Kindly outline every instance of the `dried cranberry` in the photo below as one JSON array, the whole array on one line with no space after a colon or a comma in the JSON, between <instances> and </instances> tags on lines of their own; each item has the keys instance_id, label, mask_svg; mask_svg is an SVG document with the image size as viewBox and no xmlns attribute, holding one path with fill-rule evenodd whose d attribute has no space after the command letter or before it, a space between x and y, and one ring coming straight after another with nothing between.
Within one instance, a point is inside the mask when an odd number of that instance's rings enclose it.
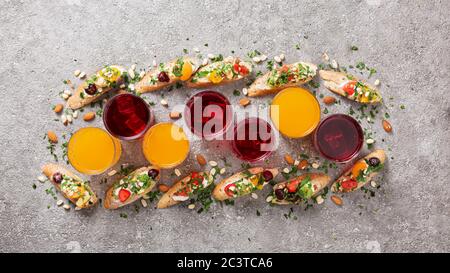
<instances>
[{"instance_id":1,"label":"dried cranberry","mask_svg":"<svg viewBox=\"0 0 450 273\"><path fill-rule=\"evenodd\" d=\"M375 167L379 165L380 164L380 160L378 158L374 157L370 158L368 162L370 166Z\"/></svg>"},{"instance_id":2,"label":"dried cranberry","mask_svg":"<svg viewBox=\"0 0 450 273\"><path fill-rule=\"evenodd\" d=\"M262 175L265 181L269 181L273 179L273 174L269 171L267 170L263 172Z\"/></svg>"},{"instance_id":3,"label":"dried cranberry","mask_svg":"<svg viewBox=\"0 0 450 273\"><path fill-rule=\"evenodd\" d=\"M148 172L148 176L153 179L154 179L159 175L159 171L156 169L150 169Z\"/></svg>"},{"instance_id":4,"label":"dried cranberry","mask_svg":"<svg viewBox=\"0 0 450 273\"><path fill-rule=\"evenodd\" d=\"M161 82L169 82L170 80L170 79L167 73L163 71L161 71L158 75L158 80Z\"/></svg>"},{"instance_id":5,"label":"dried cranberry","mask_svg":"<svg viewBox=\"0 0 450 273\"><path fill-rule=\"evenodd\" d=\"M61 183L63 179L63 175L61 173L57 172L53 174L53 180L54 182L59 184L60 183Z\"/></svg>"},{"instance_id":6,"label":"dried cranberry","mask_svg":"<svg viewBox=\"0 0 450 273\"><path fill-rule=\"evenodd\" d=\"M285 194L284 189L276 189L275 192L276 198L279 200L284 200L285 196Z\"/></svg>"},{"instance_id":7,"label":"dried cranberry","mask_svg":"<svg viewBox=\"0 0 450 273\"><path fill-rule=\"evenodd\" d=\"M85 89L85 92L89 95L95 95L97 92L97 86L94 84L93 83L89 84Z\"/></svg>"}]
</instances>

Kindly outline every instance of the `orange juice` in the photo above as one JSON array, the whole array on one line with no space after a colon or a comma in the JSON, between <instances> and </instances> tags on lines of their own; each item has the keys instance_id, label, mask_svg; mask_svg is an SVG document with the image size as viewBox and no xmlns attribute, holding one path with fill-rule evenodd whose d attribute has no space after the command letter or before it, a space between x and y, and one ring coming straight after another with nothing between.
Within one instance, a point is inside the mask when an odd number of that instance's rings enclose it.
<instances>
[{"instance_id":1,"label":"orange juice","mask_svg":"<svg viewBox=\"0 0 450 273\"><path fill-rule=\"evenodd\" d=\"M143 153L147 160L152 164L162 168L172 168L182 163L186 158L189 152L189 141L182 128L172 123L159 123L150 128L144 136L143 145Z\"/></svg>"},{"instance_id":2,"label":"orange juice","mask_svg":"<svg viewBox=\"0 0 450 273\"><path fill-rule=\"evenodd\" d=\"M291 138L298 138L307 136L316 128L320 120L320 107L318 102L314 95L313 95L307 90L302 88L292 87L283 90L276 95L273 100L270 109L270 116L276 128L284 135Z\"/></svg>"},{"instance_id":3,"label":"orange juice","mask_svg":"<svg viewBox=\"0 0 450 273\"><path fill-rule=\"evenodd\" d=\"M120 141L110 135L104 130L100 128L91 127L87 127L79 130L72 135L68 145L68 158L71 165L78 171L85 174L92 175L99 174L104 172L118 161L122 153Z\"/></svg>"}]
</instances>

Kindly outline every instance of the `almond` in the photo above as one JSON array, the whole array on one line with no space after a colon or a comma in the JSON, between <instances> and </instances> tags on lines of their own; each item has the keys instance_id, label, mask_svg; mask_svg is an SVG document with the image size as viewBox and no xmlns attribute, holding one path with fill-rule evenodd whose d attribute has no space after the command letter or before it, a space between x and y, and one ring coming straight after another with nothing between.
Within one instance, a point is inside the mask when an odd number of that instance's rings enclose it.
<instances>
[{"instance_id":1,"label":"almond","mask_svg":"<svg viewBox=\"0 0 450 273\"><path fill-rule=\"evenodd\" d=\"M181 113L179 112L174 111L170 113L169 116L171 119L179 119L181 117Z\"/></svg>"},{"instance_id":2,"label":"almond","mask_svg":"<svg viewBox=\"0 0 450 273\"><path fill-rule=\"evenodd\" d=\"M60 113L63 109L63 105L62 104L58 104L53 108L55 109L53 109L55 113Z\"/></svg>"},{"instance_id":3,"label":"almond","mask_svg":"<svg viewBox=\"0 0 450 273\"><path fill-rule=\"evenodd\" d=\"M285 154L284 158L286 162L290 165L293 165L294 164L294 160L291 155L287 154Z\"/></svg>"},{"instance_id":4,"label":"almond","mask_svg":"<svg viewBox=\"0 0 450 273\"><path fill-rule=\"evenodd\" d=\"M250 102L250 99L246 98L243 98L239 100L239 104L244 107L245 107L250 104L251 100Z\"/></svg>"},{"instance_id":5,"label":"almond","mask_svg":"<svg viewBox=\"0 0 450 273\"><path fill-rule=\"evenodd\" d=\"M298 169L299 169L303 170L307 168L309 164L307 160L303 159L303 161L302 159L298 165Z\"/></svg>"},{"instance_id":6,"label":"almond","mask_svg":"<svg viewBox=\"0 0 450 273\"><path fill-rule=\"evenodd\" d=\"M330 96L327 96L323 98L323 102L328 105L334 104L336 101L336 99L335 98Z\"/></svg>"},{"instance_id":7,"label":"almond","mask_svg":"<svg viewBox=\"0 0 450 273\"><path fill-rule=\"evenodd\" d=\"M94 119L96 114L94 113L96 112L89 112L85 114L84 113L83 120L86 121L90 121Z\"/></svg>"},{"instance_id":8,"label":"almond","mask_svg":"<svg viewBox=\"0 0 450 273\"><path fill-rule=\"evenodd\" d=\"M159 184L158 187L159 191L163 192L164 193L168 191L169 190L169 186L168 186L164 184Z\"/></svg>"},{"instance_id":9,"label":"almond","mask_svg":"<svg viewBox=\"0 0 450 273\"><path fill-rule=\"evenodd\" d=\"M54 131L49 130L47 133L48 140L53 143L57 143L58 142L58 138Z\"/></svg>"},{"instance_id":10,"label":"almond","mask_svg":"<svg viewBox=\"0 0 450 273\"><path fill-rule=\"evenodd\" d=\"M343 201L339 196L333 195L332 194L331 199L336 205L341 206L343 205Z\"/></svg>"},{"instance_id":11,"label":"almond","mask_svg":"<svg viewBox=\"0 0 450 273\"><path fill-rule=\"evenodd\" d=\"M197 160L200 165L202 166L206 165L207 161L206 163L206 160L203 155L199 154L197 154L196 157Z\"/></svg>"},{"instance_id":12,"label":"almond","mask_svg":"<svg viewBox=\"0 0 450 273\"><path fill-rule=\"evenodd\" d=\"M387 120L383 119L382 124L383 127L385 131L389 133L390 132L392 131L392 127L390 123Z\"/></svg>"}]
</instances>

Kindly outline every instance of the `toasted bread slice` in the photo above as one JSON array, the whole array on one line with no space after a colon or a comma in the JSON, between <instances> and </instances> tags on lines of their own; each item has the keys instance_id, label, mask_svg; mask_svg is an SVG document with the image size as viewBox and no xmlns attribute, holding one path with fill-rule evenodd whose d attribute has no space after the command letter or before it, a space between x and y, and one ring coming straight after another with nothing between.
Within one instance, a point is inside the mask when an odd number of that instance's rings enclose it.
<instances>
[{"instance_id":1,"label":"toasted bread slice","mask_svg":"<svg viewBox=\"0 0 450 273\"><path fill-rule=\"evenodd\" d=\"M126 70L122 67L117 65L110 65L112 66L107 66L89 77L89 78L78 86L73 95L69 98L67 102L67 106L73 110L81 108L99 99L103 95L109 92L118 88L123 81L123 74ZM86 92L90 84L94 86L96 91L91 95Z\"/></svg>"},{"instance_id":2,"label":"toasted bread slice","mask_svg":"<svg viewBox=\"0 0 450 273\"><path fill-rule=\"evenodd\" d=\"M201 62L197 58L185 57L181 57L164 64L160 64L158 67L147 72L143 78L135 85L136 93L143 93L155 91L174 84L179 81L185 81L189 80L194 73L201 67ZM166 72L167 78L168 76L168 81L164 81L162 82L158 80L158 76L162 71Z\"/></svg>"},{"instance_id":3,"label":"toasted bread slice","mask_svg":"<svg viewBox=\"0 0 450 273\"><path fill-rule=\"evenodd\" d=\"M220 61L214 62L201 68L194 74L190 80L186 82L186 86L193 88L207 87L209 86L226 84L232 82L238 81L250 75L252 70L252 64L247 62L242 61L238 58L232 57L228 57Z\"/></svg>"},{"instance_id":4,"label":"toasted bread slice","mask_svg":"<svg viewBox=\"0 0 450 273\"><path fill-rule=\"evenodd\" d=\"M279 68L274 69L259 77L254 81L248 89L248 96L253 97L266 95L276 93L283 89L296 86L307 83L313 79L316 74L317 66L313 64L304 62L296 62L296 63L285 65Z\"/></svg>"},{"instance_id":5,"label":"toasted bread slice","mask_svg":"<svg viewBox=\"0 0 450 273\"><path fill-rule=\"evenodd\" d=\"M359 79L353 75L340 72L333 71L327 70L320 70L319 73L320 77L324 80L325 87L335 93L345 97L349 99L360 103L369 104L379 103L382 99L381 95L377 89L369 84Z\"/></svg>"},{"instance_id":6,"label":"toasted bread slice","mask_svg":"<svg viewBox=\"0 0 450 273\"><path fill-rule=\"evenodd\" d=\"M315 196L323 190L329 183L331 179L328 175L317 173L307 173L302 175L277 184L273 187L271 203L281 205L295 204L299 204ZM279 199L281 193L283 193L283 198Z\"/></svg>"},{"instance_id":7,"label":"toasted bread slice","mask_svg":"<svg viewBox=\"0 0 450 273\"><path fill-rule=\"evenodd\" d=\"M105 209L116 209L125 206L134 202L138 200L152 190L156 184L160 177L159 168L152 166L147 167L142 167L135 170L124 178L121 179L112 185L107 191L105 195L104 204ZM158 175L153 179L148 175L148 171L152 169L158 170ZM122 201L120 199L120 195L122 190L127 192L127 198Z\"/></svg>"},{"instance_id":8,"label":"toasted bread slice","mask_svg":"<svg viewBox=\"0 0 450 273\"><path fill-rule=\"evenodd\" d=\"M278 169L265 169L261 167L254 167L240 172L239 172L225 179L218 183L213 191L212 195L216 200L221 201L238 197L249 194L256 190L260 190L268 183L279 174ZM272 175L271 180L265 181L262 175L264 171L269 171Z\"/></svg>"},{"instance_id":9,"label":"toasted bread slice","mask_svg":"<svg viewBox=\"0 0 450 273\"><path fill-rule=\"evenodd\" d=\"M42 166L42 171L47 177L57 190L63 194L63 196L69 200L78 207L82 209L92 207L97 203L98 199L96 195L91 188L88 182L84 181L79 177L64 167L59 165L50 163ZM54 180L54 176L57 172L62 175L62 179L59 183Z\"/></svg>"},{"instance_id":10,"label":"toasted bread slice","mask_svg":"<svg viewBox=\"0 0 450 273\"><path fill-rule=\"evenodd\" d=\"M208 173L204 172L195 172L190 175L185 177L173 185L160 199L156 207L160 209L176 205L189 199L189 195L193 193L195 194L195 187L207 188L214 180ZM191 183L195 181L195 186ZM192 175L195 174L195 176Z\"/></svg>"},{"instance_id":11,"label":"toasted bread slice","mask_svg":"<svg viewBox=\"0 0 450 273\"><path fill-rule=\"evenodd\" d=\"M351 192L356 190L362 187L372 180L379 172L383 169L386 158L384 150L379 149L371 153L355 162L353 166L341 175L333 184L331 188L333 192Z\"/></svg>"}]
</instances>

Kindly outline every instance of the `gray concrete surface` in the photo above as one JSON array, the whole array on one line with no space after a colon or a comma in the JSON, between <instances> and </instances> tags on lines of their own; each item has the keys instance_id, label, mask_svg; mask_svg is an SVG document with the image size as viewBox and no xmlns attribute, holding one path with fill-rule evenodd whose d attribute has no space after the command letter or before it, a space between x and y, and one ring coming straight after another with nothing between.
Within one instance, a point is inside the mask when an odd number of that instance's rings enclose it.
<instances>
[{"instance_id":1,"label":"gray concrete surface","mask_svg":"<svg viewBox=\"0 0 450 273\"><path fill-rule=\"evenodd\" d=\"M383 0L307 1L106 1L102 3L84 0L42 1L22 1L2 0L0 4L0 173L0 252L114 252L170 252L189 251L220 252L229 251L282 252L431 252L450 251L449 146L449 73L450 1L387 1ZM346 67L361 60L379 72L369 80L379 78L386 102L373 124L362 123L375 132L376 146L387 149L390 158L382 177L377 180L381 187L373 198L365 198L362 192L344 196L344 207L337 207L328 199L324 204L305 211L301 208L294 208L295 218L286 219L283 215L289 212L289 207L268 207L264 201L265 191L257 200L242 198L233 206L214 205L209 213L198 214L182 206L164 210L141 208L138 213L133 206L116 211L106 211L100 207L87 212L65 211L44 191L50 186L36 181L41 163L52 161L42 137L49 128L60 134L86 125L79 119L67 128L56 122L50 106L60 101L57 93L64 89L63 79L73 79L72 73L77 68L90 73L103 65L117 63L129 66L136 61L141 69L151 64L152 60L164 61L181 54L183 48L191 49L198 46L204 55L208 53L230 54L231 50L242 56L251 50L258 49L271 57L284 51L288 61L303 60L320 63L323 51ZM219 160L226 155L232 164L230 172L239 169L240 163L217 143L194 142L189 160L180 169L184 172L196 167L193 154L201 149L208 159ZM281 156L287 151L295 155L310 147L308 140L282 140L280 148L270 161L270 165L285 166ZM126 151L121 162L145 163L137 144L125 144ZM180 103L196 91L182 88L166 96L170 103ZM388 136L381 128L380 119L387 110L395 132ZM342 100L342 104L328 108L330 112L347 112L352 103ZM168 111L158 104L154 110L159 121L167 120ZM232 96L232 90L244 84L219 88L236 103L239 98ZM99 185L100 177L93 177L93 184L102 196L106 185ZM165 91L147 94L148 99L158 102ZM169 184L176 179L167 171L163 178ZM269 97L252 101L254 105L270 102ZM331 94L320 86L318 93ZM350 51L352 45L359 46L359 51ZM93 124L103 126L98 118Z\"/></svg>"}]
</instances>

